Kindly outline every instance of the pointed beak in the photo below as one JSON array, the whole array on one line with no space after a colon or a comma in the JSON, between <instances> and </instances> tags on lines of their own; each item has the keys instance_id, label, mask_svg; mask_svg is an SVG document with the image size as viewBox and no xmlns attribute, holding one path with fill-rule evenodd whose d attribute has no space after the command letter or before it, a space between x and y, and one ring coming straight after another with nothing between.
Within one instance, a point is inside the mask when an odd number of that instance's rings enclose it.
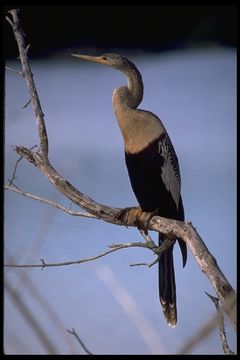
<instances>
[{"instance_id":1,"label":"pointed beak","mask_svg":"<svg viewBox=\"0 0 240 360\"><path fill-rule=\"evenodd\" d=\"M93 62L107 65L107 63L106 59L102 56L93 56L77 54L70 54L70 55L80 59Z\"/></svg>"}]
</instances>

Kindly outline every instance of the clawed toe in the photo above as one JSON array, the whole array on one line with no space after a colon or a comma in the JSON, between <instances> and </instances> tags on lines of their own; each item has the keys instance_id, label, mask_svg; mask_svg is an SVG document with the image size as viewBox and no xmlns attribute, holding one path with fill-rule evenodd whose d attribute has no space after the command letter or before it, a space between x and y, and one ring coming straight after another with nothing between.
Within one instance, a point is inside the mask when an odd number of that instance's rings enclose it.
<instances>
[{"instance_id":1,"label":"clawed toe","mask_svg":"<svg viewBox=\"0 0 240 360\"><path fill-rule=\"evenodd\" d=\"M119 221L120 221L126 225L127 226L137 226L139 230L140 229L145 231L145 233L147 233L147 229L149 224L149 222L154 214L149 212L143 212L141 208L139 207L129 207L127 208L121 209L117 215L114 217Z\"/></svg>"},{"instance_id":2,"label":"clawed toe","mask_svg":"<svg viewBox=\"0 0 240 360\"><path fill-rule=\"evenodd\" d=\"M120 210L114 217L114 219L123 223L127 226L128 224L128 212L130 208L124 208Z\"/></svg>"},{"instance_id":3,"label":"clawed toe","mask_svg":"<svg viewBox=\"0 0 240 360\"><path fill-rule=\"evenodd\" d=\"M121 209L115 216L115 219L122 222L123 223L127 226L128 225L134 225L135 221L138 216L138 214L140 210L140 208L136 207L129 207Z\"/></svg>"},{"instance_id":4,"label":"clawed toe","mask_svg":"<svg viewBox=\"0 0 240 360\"><path fill-rule=\"evenodd\" d=\"M139 218L138 221L140 224L141 225L137 228L144 230L145 234L147 234L147 230L149 226L149 223L151 219L154 215L154 213L148 212L142 212L142 213Z\"/></svg>"}]
</instances>

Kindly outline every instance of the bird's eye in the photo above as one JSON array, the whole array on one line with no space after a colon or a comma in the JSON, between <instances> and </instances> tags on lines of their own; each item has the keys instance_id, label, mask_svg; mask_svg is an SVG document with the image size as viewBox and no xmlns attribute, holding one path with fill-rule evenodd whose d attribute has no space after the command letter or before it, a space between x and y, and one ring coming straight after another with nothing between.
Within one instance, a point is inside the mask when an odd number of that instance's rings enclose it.
<instances>
[{"instance_id":1,"label":"bird's eye","mask_svg":"<svg viewBox=\"0 0 240 360\"><path fill-rule=\"evenodd\" d=\"M102 56L102 59L106 61L107 60L106 56Z\"/></svg>"}]
</instances>

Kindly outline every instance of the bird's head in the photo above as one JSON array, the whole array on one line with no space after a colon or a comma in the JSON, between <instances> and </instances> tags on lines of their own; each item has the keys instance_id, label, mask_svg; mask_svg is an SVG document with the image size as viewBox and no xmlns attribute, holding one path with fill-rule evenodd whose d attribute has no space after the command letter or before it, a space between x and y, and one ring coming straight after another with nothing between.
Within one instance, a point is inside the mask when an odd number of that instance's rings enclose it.
<instances>
[{"instance_id":1,"label":"bird's head","mask_svg":"<svg viewBox=\"0 0 240 360\"><path fill-rule=\"evenodd\" d=\"M73 56L83 60L94 62L106 65L123 71L123 70L132 65L132 63L126 58L120 55L112 53L107 53L109 54L104 54L100 56L94 56L78 54L70 54Z\"/></svg>"}]
</instances>

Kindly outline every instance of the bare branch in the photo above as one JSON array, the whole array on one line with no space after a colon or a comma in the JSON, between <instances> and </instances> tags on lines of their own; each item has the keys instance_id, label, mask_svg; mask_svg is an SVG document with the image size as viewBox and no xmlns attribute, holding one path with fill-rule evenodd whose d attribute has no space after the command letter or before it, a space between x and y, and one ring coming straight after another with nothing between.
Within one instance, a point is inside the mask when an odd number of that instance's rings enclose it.
<instances>
[{"instance_id":1,"label":"bare branch","mask_svg":"<svg viewBox=\"0 0 240 360\"><path fill-rule=\"evenodd\" d=\"M9 180L8 178L9 185L10 183L10 187L13 183L13 182L17 177L16 178L16 173L18 165L23 158L24 157L20 157L16 162L13 172L13 174L11 178ZM36 147L38 146L36 145L32 146L29 150L31 150L35 148ZM13 186L13 189L10 190L12 190L15 189Z\"/></svg>"},{"instance_id":2,"label":"bare branch","mask_svg":"<svg viewBox=\"0 0 240 360\"><path fill-rule=\"evenodd\" d=\"M23 76L23 75L22 71L19 71L12 68L8 66L5 66L5 69L13 72L21 76L22 78Z\"/></svg>"},{"instance_id":3,"label":"bare branch","mask_svg":"<svg viewBox=\"0 0 240 360\"><path fill-rule=\"evenodd\" d=\"M107 255L115 251L122 249L133 247L141 247L146 248L152 251L159 256L152 263L148 264L146 263L142 263L130 264L130 266L135 266L144 265L149 267L149 268L158 262L161 255L169 246L173 243L166 238L163 243L158 247L153 241L145 243L138 242L136 243L128 243L116 244L112 244L108 246L112 249L101 254L96 256L83 259L74 261L63 262L57 263L46 263L44 259L40 259L41 264L21 264L23 265L15 264L4 264L5 267L23 268L36 267L42 270L46 267L53 267L60 266L73 265L95 260L99 258Z\"/></svg>"},{"instance_id":4,"label":"bare branch","mask_svg":"<svg viewBox=\"0 0 240 360\"><path fill-rule=\"evenodd\" d=\"M138 263L130 264L131 267L138 266L146 266L150 268L151 267L157 263L158 263L159 259L159 257L158 257L151 263Z\"/></svg>"},{"instance_id":5,"label":"bare branch","mask_svg":"<svg viewBox=\"0 0 240 360\"><path fill-rule=\"evenodd\" d=\"M22 190L15 186L8 185L4 185L5 190L8 190L13 191L24 196L41 202L54 207L67 213L70 215L74 216L85 217L89 218L100 219L100 217L98 217L92 214L84 212L74 211L69 208L67 208L64 206L58 203L48 199L29 193ZM12 178L14 179L17 178L13 176Z\"/></svg>"},{"instance_id":6,"label":"bare branch","mask_svg":"<svg viewBox=\"0 0 240 360\"><path fill-rule=\"evenodd\" d=\"M156 246L152 239L151 238L148 232L147 235L145 231L146 230L142 230L140 229L139 231L140 233L143 237L146 242L153 247Z\"/></svg>"},{"instance_id":7,"label":"bare branch","mask_svg":"<svg viewBox=\"0 0 240 360\"><path fill-rule=\"evenodd\" d=\"M46 129L44 119L44 115L42 111L41 106L38 95L33 78L28 58L28 54L29 46L30 45L26 46L24 38L24 33L21 27L19 16L19 10L13 9L8 12L12 17L12 21L8 16L6 18L12 27L16 41L18 45L19 53L22 66L22 73L25 78L27 82L28 87L32 105L35 115L38 130L40 141L39 150L38 152L41 157L47 160L48 156L48 141Z\"/></svg>"},{"instance_id":8,"label":"bare branch","mask_svg":"<svg viewBox=\"0 0 240 360\"><path fill-rule=\"evenodd\" d=\"M116 244L112 244L107 247L109 247L116 250L125 248L134 247L142 247L147 248L151 250L153 249L147 244L139 242L135 243L128 243ZM156 248L156 245L155 246Z\"/></svg>"},{"instance_id":9,"label":"bare branch","mask_svg":"<svg viewBox=\"0 0 240 360\"><path fill-rule=\"evenodd\" d=\"M209 335L218 324L218 314L214 314L211 318L209 318L205 324L198 330L196 334L192 335L189 340L187 340L180 350L176 353L179 354L185 354L189 353L192 348L193 348ZM234 326L234 315L233 317L234 309L234 305L236 308L236 300L235 293L230 293L230 294L225 300L224 305L222 305L223 309L227 314L232 322L233 328Z\"/></svg>"},{"instance_id":10,"label":"bare branch","mask_svg":"<svg viewBox=\"0 0 240 360\"><path fill-rule=\"evenodd\" d=\"M88 349L83 342L79 337L74 328L71 329L73 330L67 330L67 332L74 336L82 347L85 352L89 355L93 355L92 354Z\"/></svg>"},{"instance_id":11,"label":"bare branch","mask_svg":"<svg viewBox=\"0 0 240 360\"><path fill-rule=\"evenodd\" d=\"M22 106L23 109L27 107L31 102L31 98L24 106Z\"/></svg>"},{"instance_id":12,"label":"bare branch","mask_svg":"<svg viewBox=\"0 0 240 360\"><path fill-rule=\"evenodd\" d=\"M219 299L205 292L208 297L212 300L216 308L218 317L218 322L219 332L223 350L225 355L235 355L235 353L231 351L228 345L227 338L225 330L224 321L224 315L219 305Z\"/></svg>"},{"instance_id":13,"label":"bare branch","mask_svg":"<svg viewBox=\"0 0 240 360\"><path fill-rule=\"evenodd\" d=\"M36 166L49 180L62 194L68 198L74 203L97 217L99 217L103 220L113 223L117 224L126 225L117 220L116 221L116 216L120 210L119 208L113 208L103 205L99 204L89 197L85 195L78 190L72 185L62 176L58 173L46 159L41 157L38 153L34 153L28 149L24 147L20 146L16 146L15 149L19 155L23 157Z\"/></svg>"},{"instance_id":14,"label":"bare branch","mask_svg":"<svg viewBox=\"0 0 240 360\"><path fill-rule=\"evenodd\" d=\"M91 257L83 259L73 261L69 261L56 263L46 263L44 259L40 259L41 263L42 264L7 264L3 265L6 267L23 268L41 268L42 270L47 267L54 267L61 266L74 265L86 262L93 261L109 254L116 251L127 248L134 247L141 247L148 248L150 247L146 244L137 242L139 243L128 243L116 245L113 244L109 246L113 249L104 252L96 256Z\"/></svg>"}]
</instances>

